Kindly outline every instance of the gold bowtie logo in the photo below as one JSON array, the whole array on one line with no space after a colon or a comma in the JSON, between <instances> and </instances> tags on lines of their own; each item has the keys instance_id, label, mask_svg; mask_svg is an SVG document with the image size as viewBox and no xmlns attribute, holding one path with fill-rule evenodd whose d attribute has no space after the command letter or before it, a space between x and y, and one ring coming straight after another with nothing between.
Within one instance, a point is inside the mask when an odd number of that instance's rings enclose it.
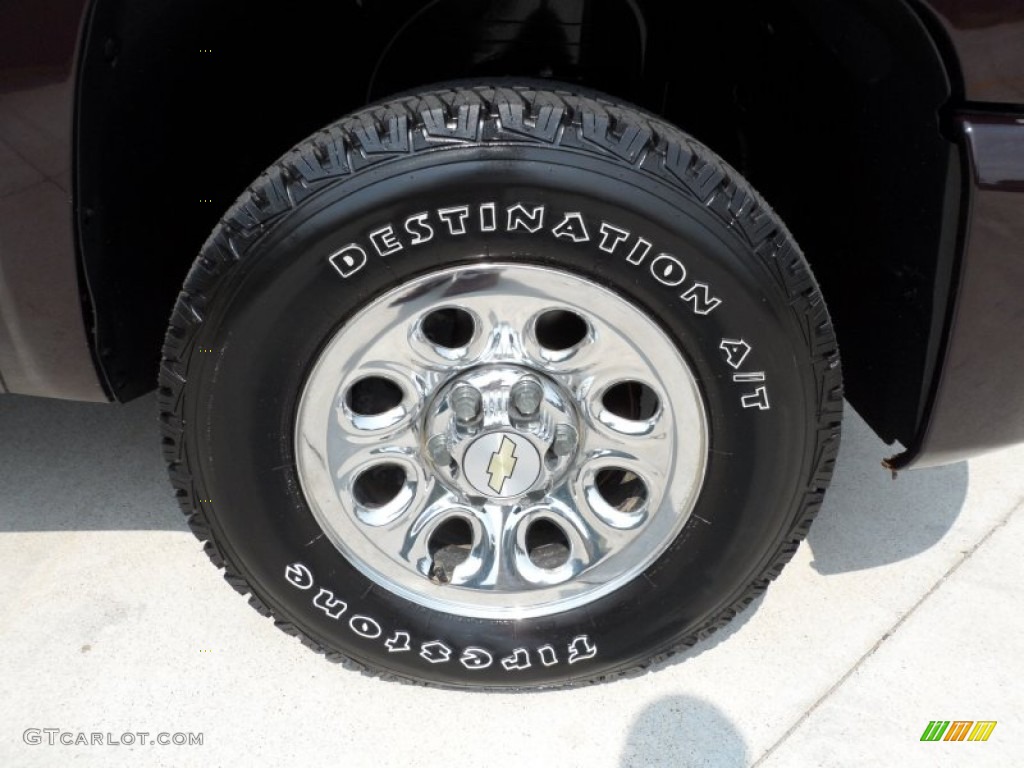
<instances>
[{"instance_id":1,"label":"gold bowtie logo","mask_svg":"<svg viewBox=\"0 0 1024 768\"><path fill-rule=\"evenodd\" d=\"M487 471L490 478L488 485L496 494L500 494L505 483L513 474L517 461L515 453L516 443L507 436L503 436L499 449L491 455Z\"/></svg>"}]
</instances>

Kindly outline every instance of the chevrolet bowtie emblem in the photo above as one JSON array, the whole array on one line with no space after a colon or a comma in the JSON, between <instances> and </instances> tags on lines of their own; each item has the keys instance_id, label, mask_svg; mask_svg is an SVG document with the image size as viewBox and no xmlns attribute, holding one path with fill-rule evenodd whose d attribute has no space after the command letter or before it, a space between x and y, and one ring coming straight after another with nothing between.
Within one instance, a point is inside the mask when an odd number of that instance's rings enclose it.
<instances>
[{"instance_id":1,"label":"chevrolet bowtie emblem","mask_svg":"<svg viewBox=\"0 0 1024 768\"><path fill-rule=\"evenodd\" d=\"M487 473L490 477L488 487L496 493L500 494L505 483L513 474L517 461L515 452L516 443L507 436L503 436L499 449L491 455Z\"/></svg>"}]
</instances>

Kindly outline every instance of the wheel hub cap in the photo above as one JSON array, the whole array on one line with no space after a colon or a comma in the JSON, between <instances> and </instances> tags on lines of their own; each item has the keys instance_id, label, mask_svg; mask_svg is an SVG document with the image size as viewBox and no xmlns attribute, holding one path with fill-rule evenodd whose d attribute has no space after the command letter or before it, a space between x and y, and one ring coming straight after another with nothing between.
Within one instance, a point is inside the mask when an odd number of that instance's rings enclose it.
<instances>
[{"instance_id":1,"label":"wheel hub cap","mask_svg":"<svg viewBox=\"0 0 1024 768\"><path fill-rule=\"evenodd\" d=\"M476 368L455 377L439 391L428 408L423 431L427 436L429 463L439 479L474 502L511 500L528 495L541 496L555 486L572 462L580 426L570 395L549 379L526 367L492 364ZM465 408L465 413L458 413L458 406Z\"/></svg>"}]
</instances>

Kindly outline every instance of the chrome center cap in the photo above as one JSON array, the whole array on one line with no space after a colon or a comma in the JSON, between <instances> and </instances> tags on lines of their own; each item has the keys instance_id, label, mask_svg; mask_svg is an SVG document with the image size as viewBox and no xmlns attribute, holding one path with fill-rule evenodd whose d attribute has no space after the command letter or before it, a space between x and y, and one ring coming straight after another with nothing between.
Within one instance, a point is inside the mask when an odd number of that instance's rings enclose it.
<instances>
[{"instance_id":1,"label":"chrome center cap","mask_svg":"<svg viewBox=\"0 0 1024 768\"><path fill-rule=\"evenodd\" d=\"M498 431L485 434L473 441L465 453L463 461L464 472L469 483L481 494L495 498L509 498L522 495L532 488L541 473L541 458L538 452L527 439L511 431Z\"/></svg>"},{"instance_id":2,"label":"chrome center cap","mask_svg":"<svg viewBox=\"0 0 1024 768\"><path fill-rule=\"evenodd\" d=\"M546 493L563 477L573 462L580 437L580 421L569 393L551 379L525 366L494 363L460 373L440 389L427 412L424 427L426 453L437 477L472 503L495 502L505 506L518 504L518 499Z\"/></svg>"}]
</instances>

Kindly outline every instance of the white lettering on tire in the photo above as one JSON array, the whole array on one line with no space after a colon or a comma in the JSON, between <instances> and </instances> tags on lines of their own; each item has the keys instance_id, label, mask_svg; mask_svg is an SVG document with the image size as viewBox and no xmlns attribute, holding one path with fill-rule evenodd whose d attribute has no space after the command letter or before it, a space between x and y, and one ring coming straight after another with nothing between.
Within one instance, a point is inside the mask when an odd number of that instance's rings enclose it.
<instances>
[{"instance_id":1,"label":"white lettering on tire","mask_svg":"<svg viewBox=\"0 0 1024 768\"><path fill-rule=\"evenodd\" d=\"M528 650L524 648L516 648L512 654L502 659L501 663L506 671L521 670L530 668L532 664Z\"/></svg>"},{"instance_id":2,"label":"white lettering on tire","mask_svg":"<svg viewBox=\"0 0 1024 768\"><path fill-rule=\"evenodd\" d=\"M313 576L309 568L303 564L298 562L286 566L285 573L285 579L293 586L301 590L309 590L313 585L314 581Z\"/></svg>"},{"instance_id":3,"label":"white lettering on tire","mask_svg":"<svg viewBox=\"0 0 1024 768\"><path fill-rule=\"evenodd\" d=\"M338 619L347 609L347 604L342 600L335 598L333 592L324 588L320 588L319 592L313 600L313 605L333 619Z\"/></svg>"},{"instance_id":4,"label":"white lettering on tire","mask_svg":"<svg viewBox=\"0 0 1024 768\"><path fill-rule=\"evenodd\" d=\"M447 225L449 233L453 236L463 235L467 232L466 223L469 216L469 206L459 206L449 208L439 209L437 212L438 217Z\"/></svg>"},{"instance_id":5,"label":"white lettering on tire","mask_svg":"<svg viewBox=\"0 0 1024 768\"><path fill-rule=\"evenodd\" d=\"M752 408L756 407L760 410L770 410L770 405L768 399L767 387L762 386L755 389L752 393L746 394L741 397L741 401L743 408Z\"/></svg>"},{"instance_id":6,"label":"white lettering on tire","mask_svg":"<svg viewBox=\"0 0 1024 768\"><path fill-rule=\"evenodd\" d=\"M411 639L409 633L404 631L396 631L393 635L385 641L385 646L390 653L395 653L409 651L411 650Z\"/></svg>"},{"instance_id":7,"label":"white lettering on tire","mask_svg":"<svg viewBox=\"0 0 1024 768\"><path fill-rule=\"evenodd\" d=\"M423 212L411 216L407 218L404 224L404 229L412 238L410 242L411 245L419 245L428 242L434 238L434 229L427 221L429 213Z\"/></svg>"},{"instance_id":8,"label":"white lettering on tire","mask_svg":"<svg viewBox=\"0 0 1024 768\"><path fill-rule=\"evenodd\" d=\"M589 242L590 236L581 213L577 212L565 213L561 222L551 229L552 233L556 238L568 239L576 243Z\"/></svg>"},{"instance_id":9,"label":"white lettering on tire","mask_svg":"<svg viewBox=\"0 0 1024 768\"><path fill-rule=\"evenodd\" d=\"M726 362L736 372L732 374L732 382L739 384L761 383L767 381L767 374L763 371L740 371L752 351L751 345L742 339L725 338L721 340L719 348L724 354ZM767 386L760 386L751 391L741 394L740 399L741 406L745 409L755 408L762 411L770 410L770 404Z\"/></svg>"},{"instance_id":10,"label":"white lettering on tire","mask_svg":"<svg viewBox=\"0 0 1024 768\"><path fill-rule=\"evenodd\" d=\"M357 634L362 637L370 639L375 639L381 636L382 632L380 625L373 619L362 615L355 615L349 621L350 628Z\"/></svg>"},{"instance_id":11,"label":"white lettering on tire","mask_svg":"<svg viewBox=\"0 0 1024 768\"><path fill-rule=\"evenodd\" d=\"M367 256L365 250L356 244L350 243L329 257L329 261L336 271L344 278L348 278L360 270L367 263Z\"/></svg>"},{"instance_id":12,"label":"white lettering on tire","mask_svg":"<svg viewBox=\"0 0 1024 768\"><path fill-rule=\"evenodd\" d=\"M751 350L751 346L745 341L741 339L723 339L718 347L725 353L726 361L734 370L738 370L742 365Z\"/></svg>"},{"instance_id":13,"label":"white lettering on tire","mask_svg":"<svg viewBox=\"0 0 1024 768\"><path fill-rule=\"evenodd\" d=\"M558 658L555 648L551 645L546 645L537 649L538 654L542 664L546 667L552 666L558 663Z\"/></svg>"},{"instance_id":14,"label":"white lettering on tire","mask_svg":"<svg viewBox=\"0 0 1024 768\"><path fill-rule=\"evenodd\" d=\"M497 223L496 204L492 203L481 204L479 209L480 231L485 232L496 231L497 227Z\"/></svg>"},{"instance_id":15,"label":"white lettering on tire","mask_svg":"<svg viewBox=\"0 0 1024 768\"><path fill-rule=\"evenodd\" d=\"M642 263L647 255L653 247L651 242L639 236L637 240L627 257L627 261L634 265L638 265Z\"/></svg>"},{"instance_id":16,"label":"white lettering on tire","mask_svg":"<svg viewBox=\"0 0 1024 768\"><path fill-rule=\"evenodd\" d=\"M431 664L444 663L450 660L452 653L452 649L440 641L432 641L427 643L422 644L420 650L420 656Z\"/></svg>"},{"instance_id":17,"label":"white lettering on tire","mask_svg":"<svg viewBox=\"0 0 1024 768\"><path fill-rule=\"evenodd\" d=\"M680 297L685 301L692 304L694 313L702 316L707 315L722 303L721 299L716 297L711 296L709 286L701 282L694 282Z\"/></svg>"},{"instance_id":18,"label":"white lettering on tire","mask_svg":"<svg viewBox=\"0 0 1024 768\"><path fill-rule=\"evenodd\" d=\"M561 213L555 224L556 213L549 214L546 205L519 203L504 207L502 217L496 202L476 204L476 216L480 233L496 232L502 223L505 231L552 237L577 243L592 242L591 231L601 233L596 247L603 253L615 256L624 254L626 262L635 266L643 264L654 248L652 241L608 221L587 221L585 214L575 211ZM366 245L382 257L390 257L407 248L413 248L433 241L438 233L457 237L467 233L473 211L471 205L461 205L417 213L409 216L399 225L387 224L371 231ZM687 267L678 257L661 252L648 266L649 273L662 285L675 288L683 287L689 279ZM708 315L722 304L722 299L714 295L710 284L694 279L678 297L698 316ZM342 278L347 279L361 270L367 263L367 248L357 243L351 243L329 257L330 264Z\"/></svg>"},{"instance_id":19,"label":"white lettering on tire","mask_svg":"<svg viewBox=\"0 0 1024 768\"><path fill-rule=\"evenodd\" d=\"M518 203L507 209L507 224L506 231L510 232L522 229L532 234L537 232L544 226L545 206L541 205L534 205L530 211L522 203Z\"/></svg>"},{"instance_id":20,"label":"white lettering on tire","mask_svg":"<svg viewBox=\"0 0 1024 768\"><path fill-rule=\"evenodd\" d=\"M757 372L739 373L733 374L732 379L734 383L743 383L762 382L766 380L766 375L762 370Z\"/></svg>"},{"instance_id":21,"label":"white lettering on tire","mask_svg":"<svg viewBox=\"0 0 1024 768\"><path fill-rule=\"evenodd\" d=\"M652 275L657 280L664 285L671 287L676 287L682 284L686 280L687 272L685 268L679 260L673 256L665 253L661 253L650 263L650 271Z\"/></svg>"},{"instance_id":22,"label":"white lettering on tire","mask_svg":"<svg viewBox=\"0 0 1024 768\"><path fill-rule=\"evenodd\" d=\"M381 257L389 256L402 250L404 246L397 236L393 227L390 224L370 233L369 238L372 244Z\"/></svg>"},{"instance_id":23,"label":"white lettering on tire","mask_svg":"<svg viewBox=\"0 0 1024 768\"><path fill-rule=\"evenodd\" d=\"M570 665L586 659L594 658L597 653L597 647L592 643L587 635L579 635L569 645L568 649L569 653L568 662Z\"/></svg>"},{"instance_id":24,"label":"white lettering on tire","mask_svg":"<svg viewBox=\"0 0 1024 768\"><path fill-rule=\"evenodd\" d=\"M606 253L613 254L618 245L629 238L630 231L619 228L606 222L602 222L599 228L601 235L601 239L598 245L599 248Z\"/></svg>"},{"instance_id":25,"label":"white lettering on tire","mask_svg":"<svg viewBox=\"0 0 1024 768\"><path fill-rule=\"evenodd\" d=\"M338 619L348 610L348 604L329 589L321 587L311 602L313 606L331 618ZM456 658L468 670L482 670L493 666L495 658L493 651L477 646L466 646ZM349 628L357 635L370 640L377 640L385 635L384 630L377 620L364 614L354 614L348 621ZM456 651L439 639L420 644L418 655L430 664L441 664L451 660ZM287 564L284 570L285 581L298 589L309 590L315 586L311 570L302 562ZM533 666L532 649L520 646L499 661L507 673L529 669ZM569 664L596 657L597 648L586 635L578 635L567 646ZM382 643L389 653L401 653L413 650L411 632L404 630L395 630ZM538 660L545 667L554 666L561 662L554 644L549 643L534 649Z\"/></svg>"},{"instance_id":26,"label":"white lettering on tire","mask_svg":"<svg viewBox=\"0 0 1024 768\"><path fill-rule=\"evenodd\" d=\"M459 660L467 669L474 670L478 670L487 668L491 666L493 662L493 657L491 653L484 649L472 646L466 648L462 653Z\"/></svg>"}]
</instances>

